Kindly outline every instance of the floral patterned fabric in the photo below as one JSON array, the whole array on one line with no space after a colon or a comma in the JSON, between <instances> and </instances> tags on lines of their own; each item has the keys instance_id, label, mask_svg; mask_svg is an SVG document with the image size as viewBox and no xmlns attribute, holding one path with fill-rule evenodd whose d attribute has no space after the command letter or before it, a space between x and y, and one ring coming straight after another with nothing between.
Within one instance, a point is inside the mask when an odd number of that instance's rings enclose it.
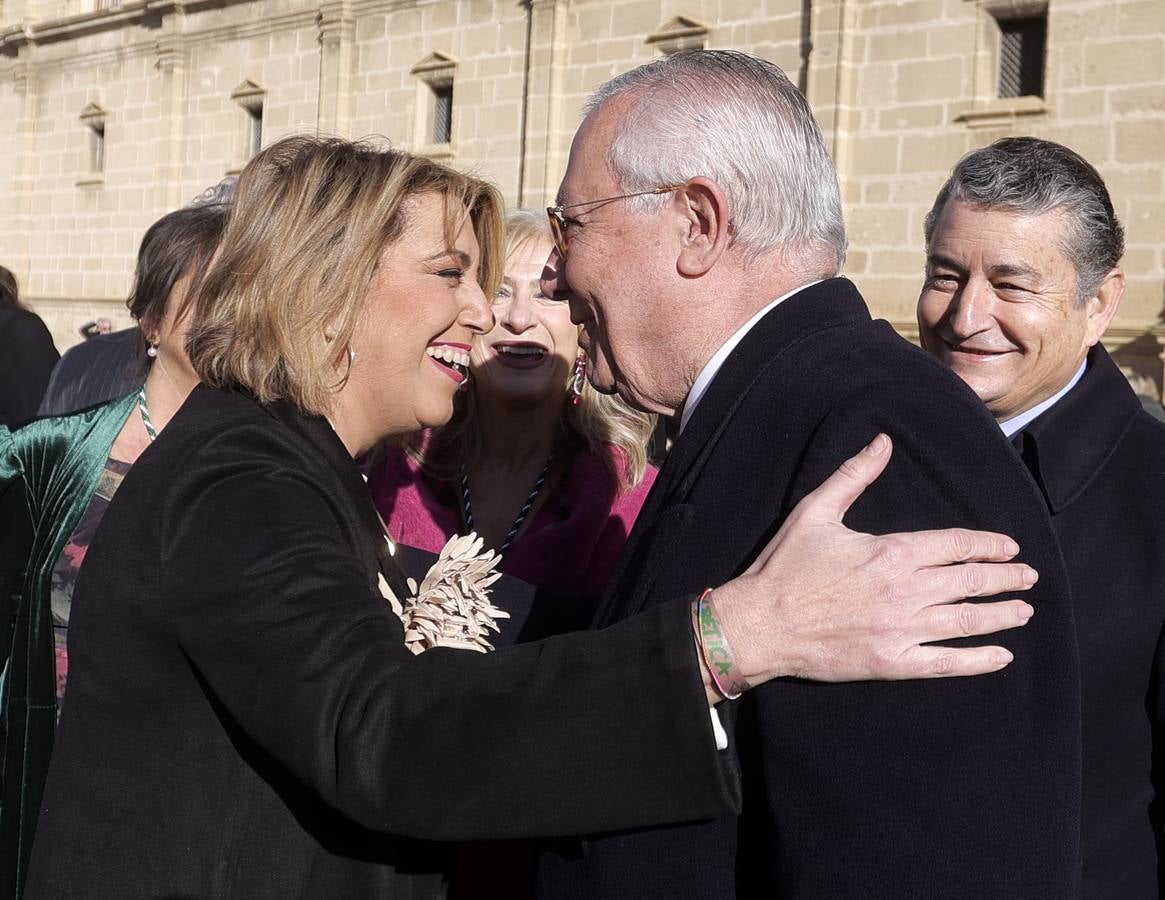
<instances>
[{"instance_id":1,"label":"floral patterned fabric","mask_svg":"<svg viewBox=\"0 0 1165 900\"><path fill-rule=\"evenodd\" d=\"M73 591L78 573L92 539L111 500L131 466L125 462L111 458L106 462L90 501L64 548L53 570L51 580L51 609L54 635L57 713L58 721L63 700L68 669L67 632Z\"/></svg>"}]
</instances>

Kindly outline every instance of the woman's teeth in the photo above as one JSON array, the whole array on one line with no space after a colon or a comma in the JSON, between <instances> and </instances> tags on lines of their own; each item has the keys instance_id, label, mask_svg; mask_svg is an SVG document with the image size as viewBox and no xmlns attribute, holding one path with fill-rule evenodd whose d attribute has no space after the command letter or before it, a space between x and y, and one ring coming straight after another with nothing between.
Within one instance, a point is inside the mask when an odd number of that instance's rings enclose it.
<instances>
[{"instance_id":1,"label":"woman's teeth","mask_svg":"<svg viewBox=\"0 0 1165 900\"><path fill-rule=\"evenodd\" d=\"M426 354L431 357L446 364L463 367L468 367L469 361L469 352L448 346L430 346L426 348Z\"/></svg>"},{"instance_id":2,"label":"woman's teeth","mask_svg":"<svg viewBox=\"0 0 1165 900\"><path fill-rule=\"evenodd\" d=\"M499 349L502 354L524 356L541 355L546 352L544 348L532 346L516 346L503 345Z\"/></svg>"}]
</instances>

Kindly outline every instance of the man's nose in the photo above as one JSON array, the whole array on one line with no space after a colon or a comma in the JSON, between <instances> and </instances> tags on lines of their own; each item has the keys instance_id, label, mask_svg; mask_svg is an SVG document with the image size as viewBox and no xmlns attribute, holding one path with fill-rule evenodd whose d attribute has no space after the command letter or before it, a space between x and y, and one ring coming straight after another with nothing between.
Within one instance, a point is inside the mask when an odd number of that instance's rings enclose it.
<instances>
[{"instance_id":1,"label":"man's nose","mask_svg":"<svg viewBox=\"0 0 1165 900\"><path fill-rule=\"evenodd\" d=\"M954 307L951 311L949 317L950 326L955 334L960 337L967 337L990 329L992 320L991 310L993 301L989 287L978 280L971 279L953 297Z\"/></svg>"}]
</instances>

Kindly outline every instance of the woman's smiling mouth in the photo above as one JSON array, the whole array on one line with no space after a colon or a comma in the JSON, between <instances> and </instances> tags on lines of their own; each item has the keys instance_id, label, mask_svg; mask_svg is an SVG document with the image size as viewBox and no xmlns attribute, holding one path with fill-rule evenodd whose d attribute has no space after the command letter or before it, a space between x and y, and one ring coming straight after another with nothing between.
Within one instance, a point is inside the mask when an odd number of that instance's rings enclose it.
<instances>
[{"instance_id":1,"label":"woman's smiling mouth","mask_svg":"<svg viewBox=\"0 0 1165 900\"><path fill-rule=\"evenodd\" d=\"M497 342L492 347L494 356L502 365L510 368L525 369L537 368L549 357L549 351L545 346L532 342Z\"/></svg>"},{"instance_id":2,"label":"woman's smiling mouth","mask_svg":"<svg viewBox=\"0 0 1165 900\"><path fill-rule=\"evenodd\" d=\"M468 372L470 346L466 344L447 342L435 342L428 345L426 349L426 355L453 380L460 384L466 379Z\"/></svg>"}]
</instances>

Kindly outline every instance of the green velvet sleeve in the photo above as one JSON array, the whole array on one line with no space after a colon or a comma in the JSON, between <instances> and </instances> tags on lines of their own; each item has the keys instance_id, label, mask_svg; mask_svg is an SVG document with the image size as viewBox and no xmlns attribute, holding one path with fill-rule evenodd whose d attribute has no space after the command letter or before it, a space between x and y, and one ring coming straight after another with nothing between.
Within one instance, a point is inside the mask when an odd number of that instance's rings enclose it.
<instances>
[{"instance_id":1,"label":"green velvet sleeve","mask_svg":"<svg viewBox=\"0 0 1165 900\"><path fill-rule=\"evenodd\" d=\"M0 900L18 897L28 862L55 730L55 666L50 587L52 569L89 502L113 442L133 407L134 394L73 415L36 420L13 432L0 427Z\"/></svg>"}]
</instances>

